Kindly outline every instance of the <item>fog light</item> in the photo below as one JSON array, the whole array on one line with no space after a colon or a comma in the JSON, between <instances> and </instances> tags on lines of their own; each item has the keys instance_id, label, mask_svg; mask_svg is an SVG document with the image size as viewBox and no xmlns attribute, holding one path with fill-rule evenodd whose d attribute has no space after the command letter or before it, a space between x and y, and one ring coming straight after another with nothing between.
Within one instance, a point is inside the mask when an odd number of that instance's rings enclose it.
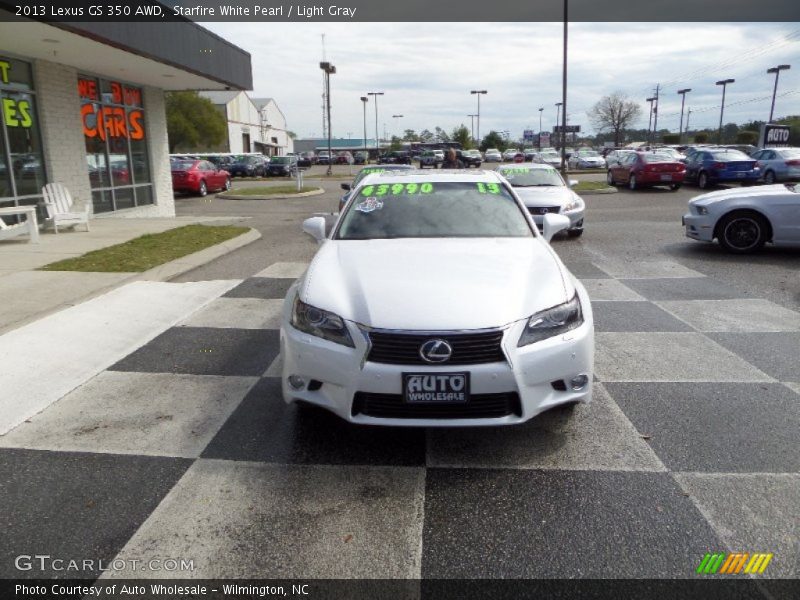
<instances>
[{"instance_id":1,"label":"fog light","mask_svg":"<svg viewBox=\"0 0 800 600\"><path fill-rule=\"evenodd\" d=\"M288 382L291 387L297 390L302 389L305 385L305 381L302 377L293 374L288 377Z\"/></svg>"},{"instance_id":2,"label":"fog light","mask_svg":"<svg viewBox=\"0 0 800 600\"><path fill-rule=\"evenodd\" d=\"M574 391L580 391L586 386L589 381L589 377L585 374L580 374L570 380L570 385Z\"/></svg>"}]
</instances>

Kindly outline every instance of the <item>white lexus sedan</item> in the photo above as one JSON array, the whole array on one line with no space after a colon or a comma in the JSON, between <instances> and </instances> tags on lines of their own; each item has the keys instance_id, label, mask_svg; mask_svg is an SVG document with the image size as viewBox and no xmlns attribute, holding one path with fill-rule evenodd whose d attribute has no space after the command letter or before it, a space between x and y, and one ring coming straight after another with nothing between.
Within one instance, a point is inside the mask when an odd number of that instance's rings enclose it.
<instances>
[{"instance_id":1,"label":"white lexus sedan","mask_svg":"<svg viewBox=\"0 0 800 600\"><path fill-rule=\"evenodd\" d=\"M285 300L281 329L282 387L286 402L304 402L323 407L352 423L397 426L489 426L521 423L552 407L591 400L594 349L592 309L585 288L569 273L547 241L570 223L566 216L546 214L542 236L515 191L496 172L464 171L385 172L370 175L361 181L328 236L323 216L306 220L302 228L321 244L305 274L292 285Z\"/></svg>"},{"instance_id":2,"label":"white lexus sedan","mask_svg":"<svg viewBox=\"0 0 800 600\"><path fill-rule=\"evenodd\" d=\"M569 187L557 170L549 165L538 163L506 165L498 166L496 170L508 181L533 217L540 231L542 230L544 215L556 213L568 216L570 223L566 231L569 237L578 237L583 234L585 203L582 198L569 188L578 182L570 180Z\"/></svg>"}]
</instances>

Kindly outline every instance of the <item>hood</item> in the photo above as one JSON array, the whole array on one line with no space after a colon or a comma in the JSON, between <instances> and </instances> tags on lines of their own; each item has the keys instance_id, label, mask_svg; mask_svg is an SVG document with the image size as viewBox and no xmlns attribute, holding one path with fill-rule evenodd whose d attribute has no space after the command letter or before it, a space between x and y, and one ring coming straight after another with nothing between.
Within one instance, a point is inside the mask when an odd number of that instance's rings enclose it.
<instances>
[{"instance_id":1,"label":"hood","mask_svg":"<svg viewBox=\"0 0 800 600\"><path fill-rule=\"evenodd\" d=\"M491 238L439 239L419 239L326 241L313 260L300 287L301 299L313 305L333 312L348 320L378 328L434 331L441 330L493 328L526 318L539 311L567 301L575 292L553 250L540 238Z\"/></svg>"},{"instance_id":2,"label":"hood","mask_svg":"<svg viewBox=\"0 0 800 600\"><path fill-rule=\"evenodd\" d=\"M754 196L761 196L787 193L787 187L783 184L757 186L757 188L747 187L742 188L738 187L724 190L715 191L700 195L690 200L690 204L702 204L706 205L715 202L728 199L746 198L750 198Z\"/></svg>"},{"instance_id":3,"label":"hood","mask_svg":"<svg viewBox=\"0 0 800 600\"><path fill-rule=\"evenodd\" d=\"M575 194L569 187L556 186L554 187L516 187L513 189L527 207L552 206L563 206L570 202Z\"/></svg>"}]
</instances>

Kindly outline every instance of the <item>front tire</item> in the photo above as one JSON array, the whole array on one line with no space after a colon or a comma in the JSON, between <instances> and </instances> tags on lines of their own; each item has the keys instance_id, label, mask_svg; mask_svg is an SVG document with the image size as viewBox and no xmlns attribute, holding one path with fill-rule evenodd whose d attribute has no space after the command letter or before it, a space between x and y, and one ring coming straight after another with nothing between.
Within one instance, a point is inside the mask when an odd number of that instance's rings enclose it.
<instances>
[{"instance_id":1,"label":"front tire","mask_svg":"<svg viewBox=\"0 0 800 600\"><path fill-rule=\"evenodd\" d=\"M697 182L700 189L708 189L710 186L707 174L704 171L699 173Z\"/></svg>"},{"instance_id":2,"label":"front tire","mask_svg":"<svg viewBox=\"0 0 800 600\"><path fill-rule=\"evenodd\" d=\"M768 223L761 215L750 212L740 212L726 215L720 221L717 227L717 235L720 245L729 252L737 254L744 254L754 252L763 247L767 240L767 234L769 227Z\"/></svg>"},{"instance_id":3,"label":"front tire","mask_svg":"<svg viewBox=\"0 0 800 600\"><path fill-rule=\"evenodd\" d=\"M200 184L198 191L198 195L201 197L205 197L207 195L208 191L207 186L205 181L201 181Z\"/></svg>"},{"instance_id":4,"label":"front tire","mask_svg":"<svg viewBox=\"0 0 800 600\"><path fill-rule=\"evenodd\" d=\"M638 185L635 174L631 173L633 174L630 174L628 185L629 189L633 191L638 189Z\"/></svg>"},{"instance_id":5,"label":"front tire","mask_svg":"<svg viewBox=\"0 0 800 600\"><path fill-rule=\"evenodd\" d=\"M226 178L224 186L224 191L228 191L231 189L232 183L231 185L231 180L230 178Z\"/></svg>"},{"instance_id":6,"label":"front tire","mask_svg":"<svg viewBox=\"0 0 800 600\"><path fill-rule=\"evenodd\" d=\"M770 170L765 173L764 178L764 183L768 185L772 185L772 184L776 183L776 177L774 171Z\"/></svg>"},{"instance_id":7,"label":"front tire","mask_svg":"<svg viewBox=\"0 0 800 600\"><path fill-rule=\"evenodd\" d=\"M580 229L571 229L567 230L567 233L568 237L572 238L576 238L581 237L584 231L582 228Z\"/></svg>"},{"instance_id":8,"label":"front tire","mask_svg":"<svg viewBox=\"0 0 800 600\"><path fill-rule=\"evenodd\" d=\"M611 170L608 170L607 175L607 183L609 186L613 186L615 187L617 185L614 178L613 174Z\"/></svg>"}]
</instances>

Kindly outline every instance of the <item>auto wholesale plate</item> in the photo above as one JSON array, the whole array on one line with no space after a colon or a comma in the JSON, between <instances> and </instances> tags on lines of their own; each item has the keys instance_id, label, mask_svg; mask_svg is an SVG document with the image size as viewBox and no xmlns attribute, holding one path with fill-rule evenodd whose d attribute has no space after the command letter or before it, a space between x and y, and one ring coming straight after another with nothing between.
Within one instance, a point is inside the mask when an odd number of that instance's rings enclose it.
<instances>
[{"instance_id":1,"label":"auto wholesale plate","mask_svg":"<svg viewBox=\"0 0 800 600\"><path fill-rule=\"evenodd\" d=\"M403 389L403 398L406 403L415 404L429 403L434 404L463 404L469 402L470 390L470 380L468 372L446 373L430 372L426 373L402 373Z\"/></svg>"}]
</instances>

